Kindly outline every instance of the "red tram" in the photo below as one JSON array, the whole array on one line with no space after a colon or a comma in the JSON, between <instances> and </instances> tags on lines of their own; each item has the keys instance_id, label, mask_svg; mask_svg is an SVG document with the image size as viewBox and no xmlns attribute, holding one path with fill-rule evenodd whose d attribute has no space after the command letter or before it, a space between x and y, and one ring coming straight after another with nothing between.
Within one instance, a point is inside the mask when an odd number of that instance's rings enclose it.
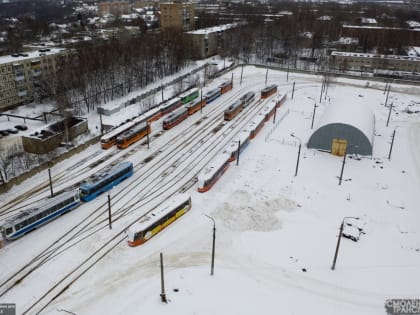
<instances>
[{"instance_id":1,"label":"red tram","mask_svg":"<svg viewBox=\"0 0 420 315\"><path fill-rule=\"evenodd\" d=\"M233 119L235 117L242 111L243 107L243 102L240 100L238 100L232 104L225 110L224 115L224 120L229 121Z\"/></svg>"},{"instance_id":2,"label":"red tram","mask_svg":"<svg viewBox=\"0 0 420 315\"><path fill-rule=\"evenodd\" d=\"M233 82L231 81L227 81L223 83L219 86L221 93L222 94L223 94L231 90L232 90L233 86Z\"/></svg>"},{"instance_id":3,"label":"red tram","mask_svg":"<svg viewBox=\"0 0 420 315\"><path fill-rule=\"evenodd\" d=\"M267 98L277 92L277 85L273 84L267 87L262 90L261 91L261 99L263 99Z\"/></svg>"},{"instance_id":4,"label":"red tram","mask_svg":"<svg viewBox=\"0 0 420 315\"><path fill-rule=\"evenodd\" d=\"M163 121L163 129L167 130L177 125L188 117L188 110L185 106L174 111L170 114Z\"/></svg>"},{"instance_id":5,"label":"red tram","mask_svg":"<svg viewBox=\"0 0 420 315\"><path fill-rule=\"evenodd\" d=\"M129 130L125 132L120 136L117 139L117 147L121 149L127 148L130 145L136 142L141 139L145 136L150 133L151 129L149 124L147 122L143 122L133 127Z\"/></svg>"}]
</instances>

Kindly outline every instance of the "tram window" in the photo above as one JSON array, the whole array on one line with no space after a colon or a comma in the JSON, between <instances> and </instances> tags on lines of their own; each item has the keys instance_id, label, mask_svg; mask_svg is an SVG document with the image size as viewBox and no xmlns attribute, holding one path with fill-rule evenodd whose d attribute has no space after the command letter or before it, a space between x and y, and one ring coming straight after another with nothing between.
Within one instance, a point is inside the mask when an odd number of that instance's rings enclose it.
<instances>
[{"instance_id":1,"label":"tram window","mask_svg":"<svg viewBox=\"0 0 420 315\"><path fill-rule=\"evenodd\" d=\"M6 235L8 235L12 233L13 229L10 227L11 228L7 228L5 232Z\"/></svg>"}]
</instances>

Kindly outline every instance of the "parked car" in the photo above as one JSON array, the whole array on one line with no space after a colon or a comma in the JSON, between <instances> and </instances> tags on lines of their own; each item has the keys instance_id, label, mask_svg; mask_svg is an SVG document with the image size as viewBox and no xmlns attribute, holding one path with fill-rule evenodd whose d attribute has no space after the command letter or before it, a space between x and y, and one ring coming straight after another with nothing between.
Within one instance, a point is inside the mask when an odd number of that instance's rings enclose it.
<instances>
[{"instance_id":1,"label":"parked car","mask_svg":"<svg viewBox=\"0 0 420 315\"><path fill-rule=\"evenodd\" d=\"M29 128L25 125L21 124L22 125L15 125L14 128L15 128L22 131L26 130Z\"/></svg>"},{"instance_id":2,"label":"parked car","mask_svg":"<svg viewBox=\"0 0 420 315\"><path fill-rule=\"evenodd\" d=\"M8 136L9 134L10 133L6 130L0 130L0 134L3 136Z\"/></svg>"},{"instance_id":3,"label":"parked car","mask_svg":"<svg viewBox=\"0 0 420 315\"><path fill-rule=\"evenodd\" d=\"M7 132L11 134L16 134L20 131L18 129L14 128L10 128L6 129Z\"/></svg>"}]
</instances>

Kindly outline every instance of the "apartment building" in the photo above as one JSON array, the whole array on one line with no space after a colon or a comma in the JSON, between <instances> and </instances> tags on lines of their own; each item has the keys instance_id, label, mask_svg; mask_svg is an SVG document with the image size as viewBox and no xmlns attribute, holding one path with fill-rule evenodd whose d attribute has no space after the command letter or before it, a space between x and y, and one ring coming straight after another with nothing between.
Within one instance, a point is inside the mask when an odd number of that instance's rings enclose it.
<instances>
[{"instance_id":1,"label":"apartment building","mask_svg":"<svg viewBox=\"0 0 420 315\"><path fill-rule=\"evenodd\" d=\"M353 71L373 72L376 70L386 70L407 72L416 73L420 73L420 57L411 56L389 55L384 55L361 53L338 52L336 51L331 54L332 61L335 69L340 71L355 70Z\"/></svg>"},{"instance_id":2,"label":"apartment building","mask_svg":"<svg viewBox=\"0 0 420 315\"><path fill-rule=\"evenodd\" d=\"M98 4L98 12L99 16L103 16L111 14L115 16L119 16L123 14L127 14L130 13L131 9L130 4L128 1L113 1L111 2L102 2Z\"/></svg>"},{"instance_id":3,"label":"apartment building","mask_svg":"<svg viewBox=\"0 0 420 315\"><path fill-rule=\"evenodd\" d=\"M185 31L189 31L194 29L194 4L190 2L189 3L177 2L171 3L160 3L160 7L161 17L160 16L161 29L164 30L170 28L177 28L181 29Z\"/></svg>"},{"instance_id":4,"label":"apartment building","mask_svg":"<svg viewBox=\"0 0 420 315\"><path fill-rule=\"evenodd\" d=\"M56 71L58 62L63 58L68 57L68 51L63 49L55 48L45 48L40 50L4 56L0 56L0 110L2 110L32 101L34 98L38 88L40 87L42 79L48 77L48 75Z\"/></svg>"},{"instance_id":5,"label":"apartment building","mask_svg":"<svg viewBox=\"0 0 420 315\"><path fill-rule=\"evenodd\" d=\"M224 48L226 42L230 40L230 30L232 30L239 25L235 23L230 23L232 24L227 24L208 28L191 31L186 33L189 38L190 38L193 49L194 58L200 59L209 57L218 53Z\"/></svg>"}]
</instances>

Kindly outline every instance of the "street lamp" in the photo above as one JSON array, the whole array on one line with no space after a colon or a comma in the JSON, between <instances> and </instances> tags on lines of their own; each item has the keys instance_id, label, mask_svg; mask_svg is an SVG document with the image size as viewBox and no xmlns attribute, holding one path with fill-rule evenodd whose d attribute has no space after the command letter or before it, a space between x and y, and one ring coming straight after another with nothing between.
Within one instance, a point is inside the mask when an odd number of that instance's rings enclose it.
<instances>
[{"instance_id":1,"label":"street lamp","mask_svg":"<svg viewBox=\"0 0 420 315\"><path fill-rule=\"evenodd\" d=\"M334 270L335 268L337 258L340 244L341 238L343 232L344 226L344 221L351 218L352 219L358 220L361 218L357 217L344 217L341 223L340 227L340 231L338 237L335 254L334 257L333 263L331 269Z\"/></svg>"},{"instance_id":2,"label":"street lamp","mask_svg":"<svg viewBox=\"0 0 420 315\"><path fill-rule=\"evenodd\" d=\"M300 160L301 144L302 142L300 138L294 135L294 133L291 133L290 136L297 139L299 142L299 147L298 152L296 165L295 176L296 177L298 173L299 160Z\"/></svg>"},{"instance_id":3,"label":"street lamp","mask_svg":"<svg viewBox=\"0 0 420 315\"><path fill-rule=\"evenodd\" d=\"M213 238L212 253L211 270L211 275L214 275L214 267L215 249L215 244L216 232L215 219L210 216L206 214L204 215L213 221Z\"/></svg>"}]
</instances>

